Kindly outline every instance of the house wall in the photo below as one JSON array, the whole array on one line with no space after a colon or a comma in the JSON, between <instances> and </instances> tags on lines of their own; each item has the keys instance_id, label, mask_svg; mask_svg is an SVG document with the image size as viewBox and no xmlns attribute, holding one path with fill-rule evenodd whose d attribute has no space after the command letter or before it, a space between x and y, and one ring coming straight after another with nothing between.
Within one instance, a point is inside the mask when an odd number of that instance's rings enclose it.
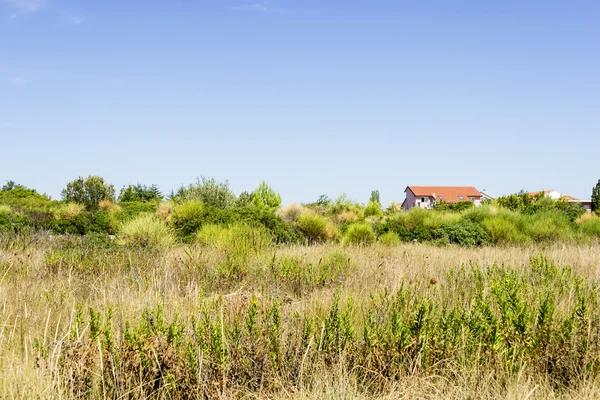
<instances>
[{"instance_id":1,"label":"house wall","mask_svg":"<svg viewBox=\"0 0 600 400\"><path fill-rule=\"evenodd\" d=\"M406 199L404 202L403 209L408 210L414 207L427 208L431 208L433 204L431 197L425 197L425 202L422 201L423 197L416 197L411 190L406 190Z\"/></svg>"}]
</instances>

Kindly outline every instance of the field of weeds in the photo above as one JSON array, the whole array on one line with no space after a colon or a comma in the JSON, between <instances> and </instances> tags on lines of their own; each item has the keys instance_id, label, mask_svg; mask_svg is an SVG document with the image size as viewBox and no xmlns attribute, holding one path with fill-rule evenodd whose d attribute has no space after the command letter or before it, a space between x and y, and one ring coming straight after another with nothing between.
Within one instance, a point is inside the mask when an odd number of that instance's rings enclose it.
<instances>
[{"instance_id":1,"label":"field of weeds","mask_svg":"<svg viewBox=\"0 0 600 400\"><path fill-rule=\"evenodd\" d=\"M0 236L0 394L1 398L345 398L596 398L600 397L600 306L599 302L600 244L521 247L444 248L421 244L354 246L335 244L311 246L274 245L257 237L233 244L206 234L213 239L161 249L119 245L104 237L55 236L44 234Z\"/></svg>"}]
</instances>

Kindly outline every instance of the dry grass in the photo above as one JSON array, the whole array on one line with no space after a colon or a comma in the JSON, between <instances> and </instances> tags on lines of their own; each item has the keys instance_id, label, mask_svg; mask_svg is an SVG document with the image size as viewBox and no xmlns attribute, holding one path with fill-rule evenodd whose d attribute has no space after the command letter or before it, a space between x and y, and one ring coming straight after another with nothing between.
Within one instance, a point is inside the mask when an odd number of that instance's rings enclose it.
<instances>
[{"instance_id":1,"label":"dry grass","mask_svg":"<svg viewBox=\"0 0 600 400\"><path fill-rule=\"evenodd\" d=\"M571 266L582 278L598 281L600 277L600 245L555 245L543 247L489 247L474 249L407 244L394 247L378 245L359 247L330 245L279 247L260 252L236 266L221 253L201 246L180 246L158 251L152 249L100 247L80 243L80 238L39 236L17 238L0 237L0 398L77 398L69 380L89 369L97 372L107 361L98 359L97 346L81 347L92 330L88 316L90 308L104 316L111 310L113 329L121 333L125 323L140 324L145 311L161 308L165 322L177 319L185 327L207 307L221 311L210 318L229 318L248 307L253 297L262 305L278 301L283 318L283 332L292 332L294 327L287 318L295 313L302 315L327 315L337 293L343 302L352 298L356 320L371 305L370 295L386 291L394 293L407 283L413 285L417 294L448 287L447 272L466 264L488 266L497 263L521 270L528 266L531 258L543 254L558 265ZM312 383L293 387L276 383L278 378L254 391L224 384L220 395L224 398L366 399L375 397L390 399L426 398L478 398L533 399L574 398L591 399L600 397L600 383L595 379L584 379L568 388L555 387L545 376L525 373L507 376L505 380L471 367L447 365L449 372L441 376L424 371L389 382L382 389L371 391L340 363L329 366L317 363L310 377ZM292 275L296 265L314 268L312 274ZM168 393L148 391L138 397L169 397ZM67 355L74 360L88 360L89 364L63 364ZM103 385L103 376L95 374L95 390ZM274 270L274 265L290 265L289 269ZM101 398L102 392L87 393L92 397ZM84 318L78 323L78 310L83 310Z\"/></svg>"}]
</instances>

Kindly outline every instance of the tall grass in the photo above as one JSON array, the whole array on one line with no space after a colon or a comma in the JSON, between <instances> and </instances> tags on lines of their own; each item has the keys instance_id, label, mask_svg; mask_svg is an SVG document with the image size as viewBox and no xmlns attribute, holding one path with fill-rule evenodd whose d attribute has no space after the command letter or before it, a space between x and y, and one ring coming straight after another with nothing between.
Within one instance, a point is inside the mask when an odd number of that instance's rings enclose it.
<instances>
[{"instance_id":1,"label":"tall grass","mask_svg":"<svg viewBox=\"0 0 600 400\"><path fill-rule=\"evenodd\" d=\"M253 226L203 227L202 241L160 248L141 245L118 246L108 238L14 233L0 236L0 398L448 398L593 398L600 393L600 311L598 277L600 250L597 243L544 245L544 258L539 247L437 247L415 243L395 245L347 246L341 245L275 246ZM255 237L241 246L245 259L231 257L241 237Z\"/></svg>"}]
</instances>

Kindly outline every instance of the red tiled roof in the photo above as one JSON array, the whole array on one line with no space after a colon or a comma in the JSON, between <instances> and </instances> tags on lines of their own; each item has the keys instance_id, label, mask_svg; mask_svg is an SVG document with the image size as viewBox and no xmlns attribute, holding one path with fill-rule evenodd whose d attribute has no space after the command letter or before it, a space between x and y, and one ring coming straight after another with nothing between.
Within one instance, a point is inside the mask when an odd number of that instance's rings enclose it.
<instances>
[{"instance_id":1,"label":"red tiled roof","mask_svg":"<svg viewBox=\"0 0 600 400\"><path fill-rule=\"evenodd\" d=\"M557 191L555 190L542 190L544 191L528 192L529 196L533 197L539 194L540 193L545 193L552 192L554 191L562 194L563 195L559 198L562 199L570 201L579 201L580 199L574 197Z\"/></svg>"},{"instance_id":2,"label":"red tiled roof","mask_svg":"<svg viewBox=\"0 0 600 400\"><path fill-rule=\"evenodd\" d=\"M482 194L473 186L407 186L405 191L410 190L417 197L432 197L435 195L435 200L441 200L448 203L452 203L464 201L469 201L469 197L481 198ZM462 199L459 197L462 196Z\"/></svg>"}]
</instances>

